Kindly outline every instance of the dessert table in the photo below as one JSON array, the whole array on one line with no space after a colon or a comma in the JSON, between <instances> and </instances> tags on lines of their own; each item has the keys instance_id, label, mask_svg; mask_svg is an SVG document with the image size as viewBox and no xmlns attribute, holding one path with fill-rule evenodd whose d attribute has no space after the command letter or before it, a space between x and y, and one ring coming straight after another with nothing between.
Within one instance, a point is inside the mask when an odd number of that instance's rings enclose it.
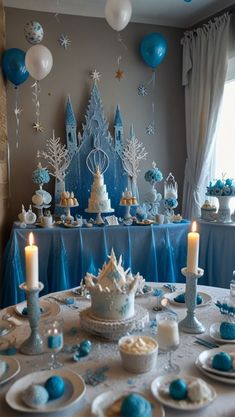
<instances>
[{"instance_id":1,"label":"dessert table","mask_svg":"<svg viewBox=\"0 0 235 417\"><path fill-rule=\"evenodd\" d=\"M217 286L227 288L229 287L229 283L233 278L233 272L235 269L235 223L227 223L207 222L202 220L198 220L198 227L200 235L200 258L199 263L200 267L204 269L204 275L201 280L202 284Z\"/></svg>"},{"instance_id":2,"label":"dessert table","mask_svg":"<svg viewBox=\"0 0 235 417\"><path fill-rule=\"evenodd\" d=\"M18 303L24 299L24 292L19 289L19 285L25 280L25 262L24 249L28 242L29 233L33 231L35 243L39 249L39 280L45 285L42 294L59 291L78 286L87 272L97 274L113 248L117 257L122 255L124 268L130 267L133 273L139 272L147 281L184 282L184 278L181 274L181 268L186 264L187 246L187 236L190 226L188 221L176 224L137 226L116 226L67 228L62 225L49 228L30 227L22 228L16 223L13 228L4 254L2 288L3 288L2 307Z\"/></svg>"},{"instance_id":3,"label":"dessert table","mask_svg":"<svg viewBox=\"0 0 235 417\"><path fill-rule=\"evenodd\" d=\"M69 296L76 297L75 309L59 302L60 311L58 315L64 319L64 336L66 349L59 353L59 359L64 363L64 367L71 369L82 376L87 375L88 369L92 372L101 367L106 367L104 373L107 378L102 381L96 386L86 385L86 392L83 399L63 412L56 413L56 417L90 417L90 406L95 397L101 393L110 390L133 391L141 394L150 393L151 382L158 376L162 375L162 368L166 360L166 354L159 354L156 368L145 374L132 374L122 369L117 343L105 341L99 338L87 334L80 328L78 312L89 306L90 301L83 297L77 297L71 290L54 294L55 299L43 297L52 303L58 306L57 300ZM189 375L202 378L214 387L217 393L217 399L207 407L197 411L185 412L165 407L165 417L183 417L181 415L199 417L231 417L235 416L234 385L225 384L203 376L195 365L195 361L199 354L207 348L195 343L195 336L180 332L180 347L173 354L173 358L181 368L181 375ZM15 378L1 386L0 395L0 404L1 416L8 417L15 417L24 415L10 408L5 401L5 395L14 381L32 372L47 369L48 357L47 352L37 356L29 356L18 353L12 357L19 360L21 367L21 371ZM206 327L208 332L209 326L213 323L222 321L223 317L213 302L228 295L228 290L212 287L198 286L198 290L207 294L212 297L211 303L196 310L196 314ZM16 336L16 347L20 345L29 333L29 327L26 320L15 313L17 307L12 306L1 311L1 319L7 312L11 317L18 318L18 326L9 334ZM148 295L144 295L136 298L136 302L149 310L150 320L144 329L142 333L156 337L156 329L153 324L156 314L152 309L156 304L156 297L153 293ZM88 338L92 341L92 349L89 355L77 362L73 361L73 354L68 352L68 347ZM171 305L181 320L185 315L185 307ZM28 416L43 417L43 413L29 413ZM153 282L152 286L163 289L163 284ZM177 289L184 289L184 284L177 284ZM43 321L39 324L43 333L44 323Z\"/></svg>"}]
</instances>

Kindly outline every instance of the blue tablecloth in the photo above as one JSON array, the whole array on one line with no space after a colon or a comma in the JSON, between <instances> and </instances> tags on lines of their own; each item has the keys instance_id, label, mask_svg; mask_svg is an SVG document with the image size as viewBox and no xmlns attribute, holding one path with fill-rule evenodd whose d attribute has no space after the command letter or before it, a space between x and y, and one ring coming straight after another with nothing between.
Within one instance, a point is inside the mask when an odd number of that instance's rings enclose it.
<instances>
[{"instance_id":1,"label":"blue tablecloth","mask_svg":"<svg viewBox=\"0 0 235 417\"><path fill-rule=\"evenodd\" d=\"M187 245L187 234L190 226L189 222L179 224L140 226L113 226L86 228L86 227L70 229L63 227L24 229L14 226L4 256L3 292L2 307L17 303L24 300L24 292L19 289L19 284L25 281L25 267L24 248L27 244L29 232L33 231L36 244L39 248L39 279L44 285L44 289L41 295L78 286L81 280L88 271L97 274L113 248L117 257L123 255L123 264L125 268L130 267L133 273L139 272L148 281L185 282L185 278L181 274L181 268L186 265Z\"/></svg>"},{"instance_id":2,"label":"blue tablecloth","mask_svg":"<svg viewBox=\"0 0 235 417\"><path fill-rule=\"evenodd\" d=\"M235 269L235 224L223 224L221 223L200 221L198 222L200 237L200 251L199 266L204 269L204 276L199 280L199 284L203 284L225 288L229 288L229 284L233 277L233 272Z\"/></svg>"}]
</instances>

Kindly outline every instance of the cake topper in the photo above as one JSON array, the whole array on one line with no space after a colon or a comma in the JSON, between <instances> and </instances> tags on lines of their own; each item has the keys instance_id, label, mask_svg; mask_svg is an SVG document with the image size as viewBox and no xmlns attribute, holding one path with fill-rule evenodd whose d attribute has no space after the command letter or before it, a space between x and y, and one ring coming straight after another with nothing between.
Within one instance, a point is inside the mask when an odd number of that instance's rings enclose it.
<instances>
[{"instance_id":1,"label":"cake topper","mask_svg":"<svg viewBox=\"0 0 235 417\"><path fill-rule=\"evenodd\" d=\"M86 163L87 167L92 174L96 176L97 170L100 174L104 174L107 170L109 166L109 160L108 156L102 149L96 148L96 149L91 150L86 159Z\"/></svg>"}]
</instances>

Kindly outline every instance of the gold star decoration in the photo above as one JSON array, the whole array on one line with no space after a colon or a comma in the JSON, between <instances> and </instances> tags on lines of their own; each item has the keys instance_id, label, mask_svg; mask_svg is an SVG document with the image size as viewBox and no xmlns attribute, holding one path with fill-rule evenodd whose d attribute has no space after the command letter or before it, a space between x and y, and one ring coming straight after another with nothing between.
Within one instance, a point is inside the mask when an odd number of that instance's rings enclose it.
<instances>
[{"instance_id":1,"label":"gold star decoration","mask_svg":"<svg viewBox=\"0 0 235 417\"><path fill-rule=\"evenodd\" d=\"M37 122L33 123L33 129L37 132L43 132L44 130L44 129L40 122Z\"/></svg>"},{"instance_id":2,"label":"gold star decoration","mask_svg":"<svg viewBox=\"0 0 235 417\"><path fill-rule=\"evenodd\" d=\"M120 69L118 69L115 74L115 78L117 78L120 82L124 77L124 71Z\"/></svg>"}]
</instances>

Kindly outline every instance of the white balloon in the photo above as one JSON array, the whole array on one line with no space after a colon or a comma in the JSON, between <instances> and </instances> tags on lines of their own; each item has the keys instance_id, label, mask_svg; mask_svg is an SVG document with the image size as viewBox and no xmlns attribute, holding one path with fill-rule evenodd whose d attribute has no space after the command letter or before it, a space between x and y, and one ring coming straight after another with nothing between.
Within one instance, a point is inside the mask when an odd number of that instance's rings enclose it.
<instances>
[{"instance_id":1,"label":"white balloon","mask_svg":"<svg viewBox=\"0 0 235 417\"><path fill-rule=\"evenodd\" d=\"M32 46L27 52L25 58L25 65L30 75L36 80L41 80L47 76L50 72L53 64L53 58L51 53L49 49L41 44L39 44Z\"/></svg>"},{"instance_id":2,"label":"white balloon","mask_svg":"<svg viewBox=\"0 0 235 417\"><path fill-rule=\"evenodd\" d=\"M108 23L114 30L119 31L123 30L127 25L129 22L131 18L132 10L132 6L130 0L107 0L107 2L105 8L105 16Z\"/></svg>"}]
</instances>

